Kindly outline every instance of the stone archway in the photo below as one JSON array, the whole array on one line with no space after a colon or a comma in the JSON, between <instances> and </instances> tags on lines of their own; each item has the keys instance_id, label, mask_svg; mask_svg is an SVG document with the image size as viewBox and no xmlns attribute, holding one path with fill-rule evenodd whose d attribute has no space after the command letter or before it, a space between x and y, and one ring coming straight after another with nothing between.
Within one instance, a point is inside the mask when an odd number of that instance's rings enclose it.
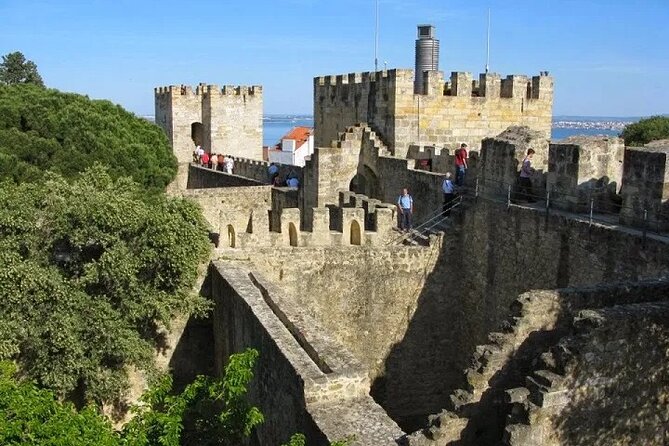
<instances>
[{"instance_id":1,"label":"stone archway","mask_svg":"<svg viewBox=\"0 0 669 446\"><path fill-rule=\"evenodd\" d=\"M230 223L227 227L228 239L228 244L230 248L235 248L236 246L236 236L234 228Z\"/></svg>"},{"instance_id":2,"label":"stone archway","mask_svg":"<svg viewBox=\"0 0 669 446\"><path fill-rule=\"evenodd\" d=\"M362 237L362 232L360 224L356 220L352 220L350 227L350 244L353 245L357 245L357 246L361 245Z\"/></svg>"},{"instance_id":3,"label":"stone archway","mask_svg":"<svg viewBox=\"0 0 669 446\"><path fill-rule=\"evenodd\" d=\"M358 170L358 171L349 184L349 190L361 194L365 195L371 198L381 198L380 182L372 169L368 165L363 165Z\"/></svg>"},{"instance_id":4,"label":"stone archway","mask_svg":"<svg viewBox=\"0 0 669 446\"><path fill-rule=\"evenodd\" d=\"M289 235L289 244L294 247L298 246L298 236L296 227L294 223L290 222L288 227Z\"/></svg>"},{"instance_id":5,"label":"stone archway","mask_svg":"<svg viewBox=\"0 0 669 446\"><path fill-rule=\"evenodd\" d=\"M200 122L193 122L191 125L191 138L196 146L199 145L201 146L204 142L204 125Z\"/></svg>"}]
</instances>

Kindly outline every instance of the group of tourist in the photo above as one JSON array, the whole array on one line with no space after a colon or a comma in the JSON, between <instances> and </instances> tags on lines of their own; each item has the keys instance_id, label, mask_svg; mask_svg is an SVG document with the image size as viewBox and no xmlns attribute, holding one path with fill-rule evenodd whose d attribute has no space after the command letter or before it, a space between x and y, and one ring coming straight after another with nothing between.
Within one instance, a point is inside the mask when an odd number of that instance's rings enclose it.
<instances>
[{"instance_id":1,"label":"group of tourist","mask_svg":"<svg viewBox=\"0 0 669 446\"><path fill-rule=\"evenodd\" d=\"M455 182L451 181L452 174L448 171L444 177L442 183L443 202L441 215L445 218L449 217L453 202L457 197L458 191L464 187L465 179L468 166L468 157L467 144L462 143L459 149L455 150L454 159ZM518 197L524 199L531 204L536 201L533 196L531 178L535 171L531 166L531 162L535 151L530 148L527 153L521 164L518 180ZM399 230L407 232L412 229L412 223L414 208L414 201L407 188L404 188L397 201L397 205L399 217Z\"/></svg>"},{"instance_id":2,"label":"group of tourist","mask_svg":"<svg viewBox=\"0 0 669 446\"><path fill-rule=\"evenodd\" d=\"M193 152L193 161L198 164L204 167L210 168L214 170L222 170L229 174L233 174L234 164L234 158L230 156L213 153L209 154L198 144Z\"/></svg>"},{"instance_id":3,"label":"group of tourist","mask_svg":"<svg viewBox=\"0 0 669 446\"><path fill-rule=\"evenodd\" d=\"M285 178L285 179L280 176L280 170L278 165L274 163L270 163L267 171L269 182L272 185L278 187L284 187L299 188L300 184L299 179L296 173L292 169L289 173Z\"/></svg>"}]
</instances>

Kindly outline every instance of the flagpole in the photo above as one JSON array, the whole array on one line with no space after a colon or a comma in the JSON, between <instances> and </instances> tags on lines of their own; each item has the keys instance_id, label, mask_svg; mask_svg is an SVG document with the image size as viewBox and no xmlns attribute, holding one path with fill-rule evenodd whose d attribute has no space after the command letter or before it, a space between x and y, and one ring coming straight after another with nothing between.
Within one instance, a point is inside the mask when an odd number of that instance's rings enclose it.
<instances>
[{"instance_id":1,"label":"flagpole","mask_svg":"<svg viewBox=\"0 0 669 446\"><path fill-rule=\"evenodd\" d=\"M490 8L488 8L488 16L487 31L486 60L485 73L487 74L489 71L490 49Z\"/></svg>"},{"instance_id":2,"label":"flagpole","mask_svg":"<svg viewBox=\"0 0 669 446\"><path fill-rule=\"evenodd\" d=\"M378 71L378 58L379 36L379 0L375 0L375 38L374 57L374 61L375 71Z\"/></svg>"}]
</instances>

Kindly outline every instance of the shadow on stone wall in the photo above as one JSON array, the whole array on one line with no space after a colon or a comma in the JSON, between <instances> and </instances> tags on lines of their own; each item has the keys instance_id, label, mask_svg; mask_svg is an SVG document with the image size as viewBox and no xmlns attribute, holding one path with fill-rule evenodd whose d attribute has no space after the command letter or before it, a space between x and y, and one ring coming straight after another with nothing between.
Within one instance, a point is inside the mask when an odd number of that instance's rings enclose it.
<instances>
[{"instance_id":1,"label":"shadow on stone wall","mask_svg":"<svg viewBox=\"0 0 669 446\"><path fill-rule=\"evenodd\" d=\"M212 321L209 317L205 319L201 318L190 317L176 347L169 364L172 374L174 382L174 391L180 392L199 375L214 375L214 342Z\"/></svg>"},{"instance_id":2,"label":"shadow on stone wall","mask_svg":"<svg viewBox=\"0 0 669 446\"><path fill-rule=\"evenodd\" d=\"M644 246L638 237L625 232L589 226L554 214L548 220L542 212L482 202L459 215L456 226L447 233L436 266L429 275L417 301L417 306L402 340L392 348L385 361L385 371L373 384L372 395L406 432L410 432L425 426L429 415L451 406L449 397L454 390L466 387L463 371L468 365L476 346L487 343L487 336L503 322L509 313L509 305L523 292L534 289L554 289L559 287L588 285L617 280L637 280L644 277L657 277L660 271L666 271L667 260L663 241ZM505 370L497 379L521 381L520 375L510 375ZM526 348L532 351L535 340L530 339Z\"/></svg>"},{"instance_id":3,"label":"shadow on stone wall","mask_svg":"<svg viewBox=\"0 0 669 446\"><path fill-rule=\"evenodd\" d=\"M567 366L569 374L565 387L571 390L569 401L553 419L552 426L560 444L579 446L593 446L637 444L650 445L664 445L669 444L669 364L666 357L669 350L669 323L665 306L663 314L638 316L633 314L652 305L642 304L605 310L597 315L598 320L585 321L585 325L601 325L581 328L580 333L566 342L566 346L579 356L578 361L571 361ZM618 313L609 321L606 313Z\"/></svg>"}]
</instances>

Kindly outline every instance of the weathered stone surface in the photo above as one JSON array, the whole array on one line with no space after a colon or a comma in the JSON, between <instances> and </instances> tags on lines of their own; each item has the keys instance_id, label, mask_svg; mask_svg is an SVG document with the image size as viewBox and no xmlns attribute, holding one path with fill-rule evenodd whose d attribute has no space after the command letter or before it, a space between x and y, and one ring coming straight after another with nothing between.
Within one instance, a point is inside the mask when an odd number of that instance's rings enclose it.
<instances>
[{"instance_id":1,"label":"weathered stone surface","mask_svg":"<svg viewBox=\"0 0 669 446\"><path fill-rule=\"evenodd\" d=\"M192 161L192 154L196 144L200 144L207 153L225 153L248 158L262 159L262 132L263 98L261 86L226 86L222 89L215 85L200 84L195 91L189 86L182 85L178 86L160 87L154 89L155 103L155 121L166 133L180 164ZM199 126L197 131L194 126Z\"/></svg>"},{"instance_id":2,"label":"weathered stone surface","mask_svg":"<svg viewBox=\"0 0 669 446\"><path fill-rule=\"evenodd\" d=\"M366 121L380 136L394 155L405 158L410 145L454 146L462 142L468 143L472 149L477 150L482 139L496 135L511 125L527 125L543 133L545 139L550 137L553 94L553 79L546 75L535 76L530 79L525 76L509 76L502 80L498 74L482 74L476 88L472 88L472 74L453 72L450 83L445 82L441 73L433 73L428 77L424 95L414 95L414 74L412 70L399 69L373 73L352 73L347 75L318 77L314 79L314 114L316 130L316 145L325 147L349 126Z\"/></svg>"}]
</instances>

